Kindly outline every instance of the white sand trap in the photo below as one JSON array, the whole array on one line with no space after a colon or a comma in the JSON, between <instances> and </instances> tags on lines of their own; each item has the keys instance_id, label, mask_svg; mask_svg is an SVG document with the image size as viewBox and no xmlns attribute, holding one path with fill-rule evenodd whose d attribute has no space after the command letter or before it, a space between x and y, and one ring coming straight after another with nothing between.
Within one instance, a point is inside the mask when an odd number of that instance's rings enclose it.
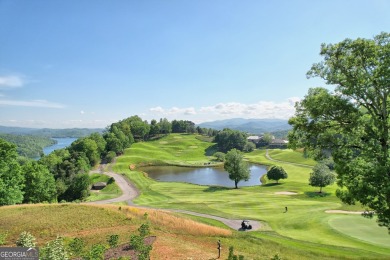
<instances>
[{"instance_id":1,"label":"white sand trap","mask_svg":"<svg viewBox=\"0 0 390 260\"><path fill-rule=\"evenodd\" d=\"M283 191L281 192L275 192L275 194L280 195L295 195L299 194L295 192Z\"/></svg>"},{"instance_id":2,"label":"white sand trap","mask_svg":"<svg viewBox=\"0 0 390 260\"><path fill-rule=\"evenodd\" d=\"M363 213L364 212L357 211L353 211L337 210L327 210L324 212L328 213L343 214L359 214L359 215Z\"/></svg>"}]
</instances>

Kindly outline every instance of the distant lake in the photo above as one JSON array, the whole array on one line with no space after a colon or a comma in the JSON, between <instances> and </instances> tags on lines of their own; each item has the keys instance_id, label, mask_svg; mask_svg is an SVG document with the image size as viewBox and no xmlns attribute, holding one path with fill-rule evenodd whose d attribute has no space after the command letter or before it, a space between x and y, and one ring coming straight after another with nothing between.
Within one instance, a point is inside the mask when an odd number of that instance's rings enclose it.
<instances>
[{"instance_id":1,"label":"distant lake","mask_svg":"<svg viewBox=\"0 0 390 260\"><path fill-rule=\"evenodd\" d=\"M158 181L171 182L183 182L202 185L207 185L209 186L214 185L228 187L234 187L234 181L230 180L226 171L221 167L205 167L199 168L189 167L167 166L151 166L149 167L142 167L141 170L147 173L149 177L154 179ZM240 181L238 184L239 187L246 186L250 186L261 185L260 177L267 173L267 167L265 166L254 164L250 164L251 178L247 181Z\"/></svg>"},{"instance_id":2,"label":"distant lake","mask_svg":"<svg viewBox=\"0 0 390 260\"><path fill-rule=\"evenodd\" d=\"M44 148L43 151L45 155L49 154L55 150L56 150L68 147L74 141L78 139L79 138L51 138L56 141L58 142L54 145L50 146Z\"/></svg>"}]
</instances>

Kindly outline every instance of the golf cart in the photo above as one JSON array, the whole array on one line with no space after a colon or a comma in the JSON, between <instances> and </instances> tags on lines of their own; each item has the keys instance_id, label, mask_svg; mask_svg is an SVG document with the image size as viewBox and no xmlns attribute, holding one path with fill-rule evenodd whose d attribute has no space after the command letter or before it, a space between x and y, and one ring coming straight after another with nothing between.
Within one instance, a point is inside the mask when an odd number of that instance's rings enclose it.
<instances>
[{"instance_id":1,"label":"golf cart","mask_svg":"<svg viewBox=\"0 0 390 260\"><path fill-rule=\"evenodd\" d=\"M252 225L249 224L249 220L243 220L241 224L241 229L245 231L245 230L249 229L247 230L250 230L252 229Z\"/></svg>"}]
</instances>

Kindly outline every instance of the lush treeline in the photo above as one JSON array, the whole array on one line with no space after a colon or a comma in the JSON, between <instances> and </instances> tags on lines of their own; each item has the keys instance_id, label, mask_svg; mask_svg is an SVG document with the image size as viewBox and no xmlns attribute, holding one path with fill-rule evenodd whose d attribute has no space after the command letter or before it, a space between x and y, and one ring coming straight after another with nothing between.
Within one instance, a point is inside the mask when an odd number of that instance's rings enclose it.
<instances>
[{"instance_id":1,"label":"lush treeline","mask_svg":"<svg viewBox=\"0 0 390 260\"><path fill-rule=\"evenodd\" d=\"M101 162L111 162L116 156L121 154L135 142L139 142L156 139L171 133L186 133L191 134L195 133L214 137L220 151L225 152L234 149L245 151L250 151L254 149L254 145L247 142L245 133L239 131L227 129L220 131L205 128L195 127L194 122L182 120L174 120L170 123L167 119L153 120L149 123L138 116L133 116L112 124L106 128L103 134L96 132L76 140L67 148L56 150L48 155L44 155L37 161L19 160L16 146L4 140L0 139L1 156L0 161L0 205L6 205L20 203L29 203L84 200L89 194L90 182L88 174L90 169Z\"/></svg>"},{"instance_id":2,"label":"lush treeline","mask_svg":"<svg viewBox=\"0 0 390 260\"><path fill-rule=\"evenodd\" d=\"M130 147L133 143L158 138L171 133L199 133L212 136L218 134L216 130L196 127L192 121L174 120L170 123L167 119L153 120L149 123L136 115L117 122L107 127L103 134L96 132L76 140L67 148L57 150L48 155L43 156L37 161L19 160L16 146L4 140L0 139L1 156L0 161L0 205L7 205L21 203L29 203L84 200L89 194L90 184L88 174L91 168L102 161L109 162L116 156L121 154L125 149Z\"/></svg>"},{"instance_id":3,"label":"lush treeline","mask_svg":"<svg viewBox=\"0 0 390 260\"><path fill-rule=\"evenodd\" d=\"M43 154L43 148L48 146L53 145L57 142L50 138L41 136L25 135L4 134L0 134L0 138L1 138L16 145L17 147L17 153L21 156L31 158L40 158Z\"/></svg>"}]
</instances>

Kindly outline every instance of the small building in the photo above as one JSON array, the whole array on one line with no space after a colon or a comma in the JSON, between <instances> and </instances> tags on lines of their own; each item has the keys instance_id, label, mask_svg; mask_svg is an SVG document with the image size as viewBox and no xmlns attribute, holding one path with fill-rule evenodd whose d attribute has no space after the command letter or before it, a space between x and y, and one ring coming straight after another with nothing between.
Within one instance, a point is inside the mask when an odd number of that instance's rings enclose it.
<instances>
[{"instance_id":1,"label":"small building","mask_svg":"<svg viewBox=\"0 0 390 260\"><path fill-rule=\"evenodd\" d=\"M247 136L247 141L256 144L260 141L262 137L260 136L249 136L248 138Z\"/></svg>"},{"instance_id":2,"label":"small building","mask_svg":"<svg viewBox=\"0 0 390 260\"><path fill-rule=\"evenodd\" d=\"M103 182L98 182L94 184L93 183L92 188L94 190L101 190L107 186L107 183Z\"/></svg>"},{"instance_id":3,"label":"small building","mask_svg":"<svg viewBox=\"0 0 390 260\"><path fill-rule=\"evenodd\" d=\"M287 140L279 139L273 139L269 145L267 146L270 148L283 148L281 149L287 148L288 142Z\"/></svg>"}]
</instances>

